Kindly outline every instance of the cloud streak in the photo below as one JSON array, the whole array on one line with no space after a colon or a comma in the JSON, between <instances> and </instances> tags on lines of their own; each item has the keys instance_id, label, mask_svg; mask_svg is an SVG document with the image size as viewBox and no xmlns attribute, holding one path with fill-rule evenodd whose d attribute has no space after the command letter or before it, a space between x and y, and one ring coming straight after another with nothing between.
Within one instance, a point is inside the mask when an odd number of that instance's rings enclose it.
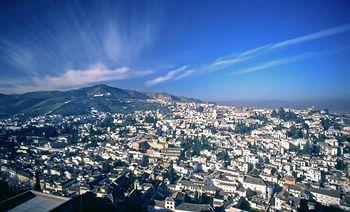
<instances>
[{"instance_id":1,"label":"cloud streak","mask_svg":"<svg viewBox=\"0 0 350 212\"><path fill-rule=\"evenodd\" d=\"M105 82L110 81L114 81L130 79L141 77L152 74L154 72L149 70L144 70L138 71L132 70L128 67L123 67L111 69L100 63L94 65L87 69L80 70L69 70L58 76L45 76L40 78L34 77L30 79L24 80L6 80L7 83L0 86L5 88L11 85L9 89L5 90L8 92L23 92L43 90L47 90L64 89L77 87L90 84Z\"/></svg>"},{"instance_id":2,"label":"cloud streak","mask_svg":"<svg viewBox=\"0 0 350 212\"><path fill-rule=\"evenodd\" d=\"M67 4L58 5L47 2L26 7L13 8L14 17L4 17L3 23L9 22L1 32L0 37L0 83L5 83L4 78L18 77L23 81L44 75L55 76L62 76L67 73L71 73L73 69L77 71L100 62L109 67L116 67L131 66L144 67L139 59L146 53L156 40L157 35L162 19L163 10L162 3L145 2L129 7L122 2L112 1L104 1L97 3L86 4L83 2L75 1ZM36 12L32 12L32 8L36 8ZM14 72L22 74L14 76ZM28 15L21 15L24 11ZM11 25L20 27L6 27ZM78 72L83 76L85 74Z\"/></svg>"},{"instance_id":3,"label":"cloud streak","mask_svg":"<svg viewBox=\"0 0 350 212\"><path fill-rule=\"evenodd\" d=\"M296 38L287 40L285 41L274 44L271 48L280 48L301 43L318 39L334 35L346 32L350 30L350 24L346 24L348 25L344 25L329 29L324 30L319 32Z\"/></svg>"},{"instance_id":4,"label":"cloud streak","mask_svg":"<svg viewBox=\"0 0 350 212\"><path fill-rule=\"evenodd\" d=\"M215 69L215 66L219 66L220 68L224 68L228 65L233 65L264 54L269 52L269 51L290 46L327 37L330 36L350 31L350 24L348 24L324 30L314 33L299 37L275 43L262 46L239 53L225 58L220 58L215 61L208 66L213 66Z\"/></svg>"},{"instance_id":5,"label":"cloud streak","mask_svg":"<svg viewBox=\"0 0 350 212\"><path fill-rule=\"evenodd\" d=\"M114 69L110 69L102 64L97 64L86 70L69 70L60 76L56 77L46 76L44 80L40 79L45 83L38 83L39 85L42 84L43 87L60 88L73 87L85 85L87 84L103 82L117 80L123 80L138 77L144 76L153 73L152 71L131 71L129 67L122 67Z\"/></svg>"},{"instance_id":6,"label":"cloud streak","mask_svg":"<svg viewBox=\"0 0 350 212\"><path fill-rule=\"evenodd\" d=\"M146 82L146 86L154 86L158 84L163 83L172 79L176 77L176 76L180 76L179 74L187 69L187 67L186 66L182 66L182 67L172 71L168 72L166 75L155 78Z\"/></svg>"},{"instance_id":7,"label":"cloud streak","mask_svg":"<svg viewBox=\"0 0 350 212\"><path fill-rule=\"evenodd\" d=\"M179 72L175 71L171 71L165 76L156 78L146 83L149 86L153 86L172 79L176 79L177 80L182 79L194 74L204 74L209 73L231 67L235 65L243 63L266 54L271 51L295 45L302 43L307 42L350 31L350 24L347 24L336 27L309 34L307 35L279 42L261 46L253 49L251 49L238 53L216 59L213 63L205 64L183 71ZM316 54L306 53L298 56L294 56L283 59L270 61L266 63L251 67L241 71L233 73L233 75L241 74L258 71L264 69L291 62L304 58L309 57Z\"/></svg>"},{"instance_id":8,"label":"cloud streak","mask_svg":"<svg viewBox=\"0 0 350 212\"><path fill-rule=\"evenodd\" d=\"M20 30L13 35L4 33L0 34L0 91L10 93L42 90L65 89L108 81L129 79L149 75L153 72L146 67L142 70L131 70L130 66L143 67L136 62L140 56L154 41L160 24L162 8L152 3L145 2L142 8L142 12L136 12L132 11L123 16L123 9L119 2L101 2L94 10L95 14L91 14L78 2L74 2L68 7L56 7L48 2L47 9L41 14L49 20L43 20L39 14L34 13L29 16L31 21L23 20ZM126 23L123 18L128 19ZM108 67L119 67L114 69ZM51 24L46 26L46 22ZM21 74L12 74L16 72Z\"/></svg>"},{"instance_id":9,"label":"cloud streak","mask_svg":"<svg viewBox=\"0 0 350 212\"><path fill-rule=\"evenodd\" d=\"M248 73L255 72L282 65L292 62L310 57L314 55L313 53L304 53L306 54L292 56L290 57L280 59L276 60L269 61L265 63L253 66L242 70L231 73L229 74L232 75L239 75Z\"/></svg>"},{"instance_id":10,"label":"cloud streak","mask_svg":"<svg viewBox=\"0 0 350 212\"><path fill-rule=\"evenodd\" d=\"M273 60L260 64L244 69L237 71L229 73L229 75L239 75L254 72L260 71L271 68L279 66L299 60L311 58L317 56L321 56L334 53L337 52L344 51L348 51L350 48L348 47L342 47L344 48L340 48L331 50L315 52L309 52L301 54L283 58L281 59Z\"/></svg>"},{"instance_id":11,"label":"cloud streak","mask_svg":"<svg viewBox=\"0 0 350 212\"><path fill-rule=\"evenodd\" d=\"M12 40L8 40L0 37L0 50L2 49L6 49L6 51L0 51L2 55L4 61L22 70L26 70L35 68L36 62L31 52L28 49L21 47L24 46L19 43Z\"/></svg>"}]
</instances>

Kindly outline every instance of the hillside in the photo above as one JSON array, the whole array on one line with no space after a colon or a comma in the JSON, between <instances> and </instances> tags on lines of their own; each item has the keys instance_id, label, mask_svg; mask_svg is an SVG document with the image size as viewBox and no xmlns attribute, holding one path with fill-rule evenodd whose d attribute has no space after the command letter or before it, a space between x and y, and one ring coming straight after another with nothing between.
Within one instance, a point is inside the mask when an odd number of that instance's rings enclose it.
<instances>
[{"instance_id":1,"label":"hillside","mask_svg":"<svg viewBox=\"0 0 350 212\"><path fill-rule=\"evenodd\" d=\"M184 97L175 96L164 92L155 92L153 93L146 93L147 96L151 98L156 99L167 101L182 102L193 102L198 103L203 102L197 99Z\"/></svg>"},{"instance_id":2,"label":"hillside","mask_svg":"<svg viewBox=\"0 0 350 212\"><path fill-rule=\"evenodd\" d=\"M157 103L146 101L148 99L161 99L169 101L182 102L201 102L198 100L181 97L177 97L169 94L151 93L144 93L132 90L121 89L102 84L99 85L66 91L42 91L19 94L8 95L0 94L0 116L3 117L11 116L16 114L33 115L46 115L53 114L70 115L87 114L94 108L100 111L109 112L117 112L124 113L131 112L135 110L154 110L158 109L165 110L167 109Z\"/></svg>"}]
</instances>

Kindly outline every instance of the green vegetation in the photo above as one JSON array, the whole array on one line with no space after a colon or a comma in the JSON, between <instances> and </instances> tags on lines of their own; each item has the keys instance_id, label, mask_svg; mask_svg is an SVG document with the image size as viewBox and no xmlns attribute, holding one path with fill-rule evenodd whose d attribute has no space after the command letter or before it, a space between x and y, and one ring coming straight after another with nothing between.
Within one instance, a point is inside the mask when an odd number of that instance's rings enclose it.
<instances>
[{"instance_id":1,"label":"green vegetation","mask_svg":"<svg viewBox=\"0 0 350 212\"><path fill-rule=\"evenodd\" d=\"M148 123L156 124L157 120L158 119L149 115L145 117L145 122Z\"/></svg>"},{"instance_id":2,"label":"green vegetation","mask_svg":"<svg viewBox=\"0 0 350 212\"><path fill-rule=\"evenodd\" d=\"M246 125L243 123L237 123L237 125L235 127L234 132L240 134L248 134L250 133L255 129L259 127L255 125L251 126Z\"/></svg>"},{"instance_id":3,"label":"green vegetation","mask_svg":"<svg viewBox=\"0 0 350 212\"><path fill-rule=\"evenodd\" d=\"M217 158L220 160L228 161L230 159L228 154L227 151L221 151L217 154Z\"/></svg>"},{"instance_id":4,"label":"green vegetation","mask_svg":"<svg viewBox=\"0 0 350 212\"><path fill-rule=\"evenodd\" d=\"M0 202L16 195L19 194L24 191L18 185L18 184L10 186L8 181L6 180L10 178L4 172L0 172Z\"/></svg>"},{"instance_id":5,"label":"green vegetation","mask_svg":"<svg viewBox=\"0 0 350 212\"><path fill-rule=\"evenodd\" d=\"M263 124L263 125L267 124L269 121L268 119L265 115L257 113L255 113L249 118L258 120L264 123Z\"/></svg>"},{"instance_id":6,"label":"green vegetation","mask_svg":"<svg viewBox=\"0 0 350 212\"><path fill-rule=\"evenodd\" d=\"M282 108L279 108L278 112L275 110L272 111L271 116L271 117L275 118L279 118L283 120L284 121L293 121L301 123L303 122L303 119L291 111L286 111Z\"/></svg>"},{"instance_id":7,"label":"green vegetation","mask_svg":"<svg viewBox=\"0 0 350 212\"><path fill-rule=\"evenodd\" d=\"M292 126L287 132L287 136L294 139L302 138L304 137L304 133L303 133L302 129L297 128L294 126Z\"/></svg>"},{"instance_id":8,"label":"green vegetation","mask_svg":"<svg viewBox=\"0 0 350 212\"><path fill-rule=\"evenodd\" d=\"M201 151L206 149L207 150L212 150L215 148L209 142L208 140L204 139L192 139L188 140L185 140L181 142L181 147L182 147L186 155L193 156L199 156ZM186 154L186 151L187 152L189 153Z\"/></svg>"},{"instance_id":9,"label":"green vegetation","mask_svg":"<svg viewBox=\"0 0 350 212\"><path fill-rule=\"evenodd\" d=\"M327 130L332 127L335 129L339 129L337 130L341 129L341 128L340 124L335 121L334 119L326 118L321 118L321 124L325 131L326 130Z\"/></svg>"}]
</instances>

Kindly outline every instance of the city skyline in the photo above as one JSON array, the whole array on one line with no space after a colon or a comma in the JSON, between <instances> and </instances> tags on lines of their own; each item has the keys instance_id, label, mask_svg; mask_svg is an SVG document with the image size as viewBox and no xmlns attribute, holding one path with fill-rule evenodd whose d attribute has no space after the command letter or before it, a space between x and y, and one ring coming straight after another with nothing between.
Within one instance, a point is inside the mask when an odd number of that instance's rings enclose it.
<instances>
[{"instance_id":1,"label":"city skyline","mask_svg":"<svg viewBox=\"0 0 350 212\"><path fill-rule=\"evenodd\" d=\"M0 16L0 93L19 93L42 90L63 90L103 83L122 88L143 91L164 91L172 94L198 98L209 101L252 100L350 100L349 76L350 26L349 3L345 1L301 2L285 2L277 4L273 1L265 2L220 1L203 3L192 1L185 4L180 1L169 2L163 1L156 2L152 1L143 2L109 1L98 2L94 1L51 2L39 1L35 2L3 1Z\"/></svg>"}]
</instances>

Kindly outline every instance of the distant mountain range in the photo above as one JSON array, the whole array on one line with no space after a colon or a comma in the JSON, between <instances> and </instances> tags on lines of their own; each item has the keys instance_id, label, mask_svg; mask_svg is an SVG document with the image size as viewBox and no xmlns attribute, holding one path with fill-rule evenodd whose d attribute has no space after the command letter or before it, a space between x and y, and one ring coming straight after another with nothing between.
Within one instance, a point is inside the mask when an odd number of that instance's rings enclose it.
<instances>
[{"instance_id":1,"label":"distant mountain range","mask_svg":"<svg viewBox=\"0 0 350 212\"><path fill-rule=\"evenodd\" d=\"M330 111L342 113L350 113L350 100L333 100L305 101L289 101L275 100L267 101L269 100L266 100L262 101L227 101L217 102L217 104L237 106L238 107L261 108L268 108L272 109L277 108L283 107L281 108L301 109L305 109L312 106L316 107L316 109L329 109Z\"/></svg>"},{"instance_id":2,"label":"distant mountain range","mask_svg":"<svg viewBox=\"0 0 350 212\"><path fill-rule=\"evenodd\" d=\"M147 93L130 90L121 89L102 84L99 85L66 91L44 91L32 92L21 94L12 94L10 95L0 94L0 117L8 117L16 114L31 115L48 115L52 114L69 115L77 115L90 113L91 109L93 108L100 111L109 112L118 112L122 113L131 112L137 110L154 110L158 109L163 110L168 110L159 103L146 101L150 99L157 99L178 102L201 102L200 100L183 97L179 97L165 93Z\"/></svg>"}]
</instances>

